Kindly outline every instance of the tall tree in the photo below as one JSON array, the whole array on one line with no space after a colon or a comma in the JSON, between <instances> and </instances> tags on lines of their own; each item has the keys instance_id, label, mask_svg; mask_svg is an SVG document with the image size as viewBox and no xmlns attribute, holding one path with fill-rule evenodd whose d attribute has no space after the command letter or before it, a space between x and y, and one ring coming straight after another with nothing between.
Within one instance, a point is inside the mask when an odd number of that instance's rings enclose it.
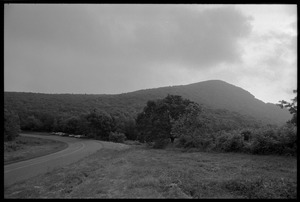
<instances>
[{"instance_id":1,"label":"tall tree","mask_svg":"<svg viewBox=\"0 0 300 202\"><path fill-rule=\"evenodd\" d=\"M179 117L172 125L172 135L173 133L176 137L180 137L182 135L188 135L193 136L194 132L194 131L204 130L205 128L205 124L204 126L203 121L200 121L200 119L199 115L201 114L201 107L196 103L192 103L186 108L186 112Z\"/></svg>"},{"instance_id":2,"label":"tall tree","mask_svg":"<svg viewBox=\"0 0 300 202\"><path fill-rule=\"evenodd\" d=\"M80 122L80 121L79 117L71 116L73 117L71 117L66 120L65 129L64 128L65 132L72 134L77 134L79 130Z\"/></svg>"},{"instance_id":3,"label":"tall tree","mask_svg":"<svg viewBox=\"0 0 300 202\"><path fill-rule=\"evenodd\" d=\"M172 144L176 136L172 132L172 125L180 116L186 112L188 106L193 102L187 99L183 99L181 96L175 95L169 95L163 99L161 99L148 101L146 106L142 113L138 114L136 123L138 131L140 132L139 139L146 142L161 141L169 138Z\"/></svg>"},{"instance_id":4,"label":"tall tree","mask_svg":"<svg viewBox=\"0 0 300 202\"><path fill-rule=\"evenodd\" d=\"M90 127L90 131L88 135L88 136L93 137L97 139L108 140L110 132L115 132L116 126L116 124L114 118L112 117L107 113L103 111L99 111L94 110L93 112L89 113L86 117Z\"/></svg>"},{"instance_id":5,"label":"tall tree","mask_svg":"<svg viewBox=\"0 0 300 202\"><path fill-rule=\"evenodd\" d=\"M288 102L283 100L279 101L280 103L276 105L282 108L284 107L288 109L291 114L293 115L292 119L288 121L288 123L292 123L293 125L297 126L297 94L297 90L293 90L293 93L296 93L296 94L295 98L291 99L292 101L293 102Z\"/></svg>"},{"instance_id":6,"label":"tall tree","mask_svg":"<svg viewBox=\"0 0 300 202\"><path fill-rule=\"evenodd\" d=\"M22 121L22 130L38 131L42 130L43 126L42 122L36 117L34 116L36 115L31 115L27 117L25 117L27 118Z\"/></svg>"},{"instance_id":7,"label":"tall tree","mask_svg":"<svg viewBox=\"0 0 300 202\"><path fill-rule=\"evenodd\" d=\"M20 121L18 115L12 111L5 109L4 110L4 141L11 141L15 139L18 135L20 131Z\"/></svg>"}]
</instances>

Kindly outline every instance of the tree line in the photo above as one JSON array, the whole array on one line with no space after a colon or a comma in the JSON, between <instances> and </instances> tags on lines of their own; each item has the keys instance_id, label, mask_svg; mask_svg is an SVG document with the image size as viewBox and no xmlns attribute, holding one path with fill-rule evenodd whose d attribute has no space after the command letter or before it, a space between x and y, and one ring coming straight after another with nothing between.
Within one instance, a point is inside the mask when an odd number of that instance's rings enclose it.
<instances>
[{"instance_id":1,"label":"tree line","mask_svg":"<svg viewBox=\"0 0 300 202\"><path fill-rule=\"evenodd\" d=\"M176 146L184 148L188 150L192 149L200 151L240 152L256 154L268 154L291 155L297 155L297 97L293 99L293 103L283 102L285 108L289 108L290 113L293 114L292 119L282 126L272 125L262 125L258 127L241 128L228 130L218 130L210 127L209 120L202 116L203 110L201 106L187 99L183 99L179 96L168 95L167 97L161 100L152 101L148 101L147 105L137 118L137 128L140 133L139 140L145 142L152 144L156 148L165 148L170 142L173 143L174 139L178 139L176 142Z\"/></svg>"},{"instance_id":2,"label":"tree line","mask_svg":"<svg viewBox=\"0 0 300 202\"><path fill-rule=\"evenodd\" d=\"M297 99L295 98L292 103L281 102L280 107L287 107L294 116L287 124L279 128L274 125L270 125L266 126L259 122L246 117L223 110L218 110L210 109L177 95L169 95L163 99L149 100L141 112L134 116L119 110L109 113L103 110L93 109L94 110L71 114L58 114L42 111L33 111L19 110L18 113L5 106L4 129L5 141L13 140L21 130L52 132L59 131L71 134L82 134L95 139L122 142L126 139L135 140L153 145L156 148L163 148L170 143L183 148L189 149L193 148L205 151L211 150L224 151L232 151L256 153L295 153L295 146ZM281 150L280 151L273 148L290 148L289 152Z\"/></svg>"},{"instance_id":3,"label":"tree line","mask_svg":"<svg viewBox=\"0 0 300 202\"><path fill-rule=\"evenodd\" d=\"M38 112L34 112L30 114L20 114L20 115L13 111L5 108L4 129L5 141L13 140L21 130L26 131L49 132L62 132L70 134L78 134L88 136L86 137L102 140L109 140L110 133L123 134L122 138L130 139L132 140L136 139L135 121L129 117L115 117L108 113L104 111L100 110L93 110L90 112L84 113L77 115L73 115L69 116L63 115L56 116L52 114L48 113Z\"/></svg>"}]
</instances>

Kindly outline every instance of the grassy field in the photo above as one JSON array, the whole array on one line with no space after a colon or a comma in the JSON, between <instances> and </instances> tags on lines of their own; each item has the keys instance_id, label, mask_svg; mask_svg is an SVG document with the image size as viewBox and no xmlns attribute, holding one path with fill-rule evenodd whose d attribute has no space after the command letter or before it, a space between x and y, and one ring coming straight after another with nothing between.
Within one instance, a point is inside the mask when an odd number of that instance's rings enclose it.
<instances>
[{"instance_id":1,"label":"grassy field","mask_svg":"<svg viewBox=\"0 0 300 202\"><path fill-rule=\"evenodd\" d=\"M195 152L187 153L171 148L163 150L150 149L144 146L130 146L129 148L119 149L108 145L94 154L80 161L63 168L57 169L47 173L13 185L4 189L4 194L5 198L296 198L297 192L297 159L293 157L271 156L260 156L231 153L213 153ZM114 145L114 143L108 143L107 144Z\"/></svg>"},{"instance_id":2,"label":"grassy field","mask_svg":"<svg viewBox=\"0 0 300 202\"><path fill-rule=\"evenodd\" d=\"M29 159L59 151L66 148L68 146L67 144L63 142L32 137L18 136L14 141L4 142L4 165L8 164L13 163L24 160L28 160Z\"/></svg>"}]
</instances>

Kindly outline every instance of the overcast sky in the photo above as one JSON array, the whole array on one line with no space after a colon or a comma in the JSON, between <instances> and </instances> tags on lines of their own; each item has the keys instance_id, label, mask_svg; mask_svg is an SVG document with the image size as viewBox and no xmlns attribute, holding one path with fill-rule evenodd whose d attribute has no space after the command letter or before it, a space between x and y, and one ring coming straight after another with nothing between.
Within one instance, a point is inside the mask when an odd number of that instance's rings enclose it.
<instances>
[{"instance_id":1,"label":"overcast sky","mask_svg":"<svg viewBox=\"0 0 300 202\"><path fill-rule=\"evenodd\" d=\"M209 80L222 80L247 90L257 98L265 102L275 103L283 99L289 101L296 96L291 92L297 88L297 5L204 5L200 4L168 5L158 5L72 4L6 4L4 8L4 91L52 93L114 94L134 91L140 89L187 84Z\"/></svg>"}]
</instances>

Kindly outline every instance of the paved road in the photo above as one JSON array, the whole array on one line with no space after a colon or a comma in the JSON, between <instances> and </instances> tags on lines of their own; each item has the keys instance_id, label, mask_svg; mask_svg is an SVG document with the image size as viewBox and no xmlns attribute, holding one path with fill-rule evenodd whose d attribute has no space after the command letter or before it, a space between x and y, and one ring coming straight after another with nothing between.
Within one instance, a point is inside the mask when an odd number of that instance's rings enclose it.
<instances>
[{"instance_id":1,"label":"paved road","mask_svg":"<svg viewBox=\"0 0 300 202\"><path fill-rule=\"evenodd\" d=\"M51 135L42 135L24 134L20 135L31 137L43 138L61 141L65 142L69 145L67 148L61 151L44 156L28 160L7 165L4 166L4 185L8 186L17 182L46 172L65 165L75 162L84 157L88 155L93 153L102 148L102 144L98 141L85 139L80 139L68 137L55 136Z\"/></svg>"}]
</instances>

